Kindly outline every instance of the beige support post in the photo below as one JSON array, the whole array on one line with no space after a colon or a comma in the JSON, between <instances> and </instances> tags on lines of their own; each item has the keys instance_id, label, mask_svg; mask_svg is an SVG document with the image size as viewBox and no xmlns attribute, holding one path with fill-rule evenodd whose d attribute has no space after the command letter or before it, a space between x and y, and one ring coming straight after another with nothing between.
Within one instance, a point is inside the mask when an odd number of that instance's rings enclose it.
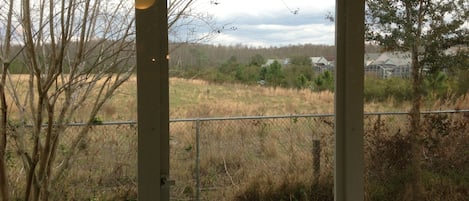
<instances>
[{"instance_id":1,"label":"beige support post","mask_svg":"<svg viewBox=\"0 0 469 201\"><path fill-rule=\"evenodd\" d=\"M137 85L138 107L138 201L169 201L169 105L168 57L167 59L168 49L167 1L149 0L136 0L135 4L136 26L137 64Z\"/></svg>"},{"instance_id":2,"label":"beige support post","mask_svg":"<svg viewBox=\"0 0 469 201\"><path fill-rule=\"evenodd\" d=\"M336 116L335 125L335 193L335 201L364 201L364 167L363 144L363 100L364 76L364 0L336 0L336 64L335 111Z\"/></svg>"}]
</instances>

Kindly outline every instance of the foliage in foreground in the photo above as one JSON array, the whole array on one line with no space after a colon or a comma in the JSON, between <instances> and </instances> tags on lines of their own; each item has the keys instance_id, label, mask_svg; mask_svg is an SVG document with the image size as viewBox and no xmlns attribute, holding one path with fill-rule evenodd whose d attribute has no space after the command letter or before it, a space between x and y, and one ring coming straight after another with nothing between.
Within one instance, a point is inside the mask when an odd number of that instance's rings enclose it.
<instances>
[{"instance_id":1,"label":"foliage in foreground","mask_svg":"<svg viewBox=\"0 0 469 201\"><path fill-rule=\"evenodd\" d=\"M291 200L300 201L334 201L333 193L333 183L330 181L323 181L316 183L309 181L302 181L302 179L296 178L291 178L287 177L278 182L271 181L271 178L262 178L262 177L257 180L252 181L248 186L233 199L236 201L251 201L255 200L260 201L287 201ZM301 176L300 174L295 176Z\"/></svg>"},{"instance_id":2,"label":"foliage in foreground","mask_svg":"<svg viewBox=\"0 0 469 201\"><path fill-rule=\"evenodd\" d=\"M462 201L467 199L469 195L469 159L468 155L469 145L469 137L468 133L469 125L469 116L466 115L459 119L450 118L447 114L434 114L430 115L425 115L422 132L424 138L419 142L423 148L421 153L423 158L422 167L424 194L425 200L443 200ZM411 150L413 145L409 139L410 136L404 131L399 130L391 136L380 134L388 132L382 127L386 122L376 122L374 129L368 132L368 141L371 145L367 151L367 192L370 200L388 201L395 200L411 200L413 191L408 185L414 177L410 164L412 159Z\"/></svg>"},{"instance_id":3,"label":"foliage in foreground","mask_svg":"<svg viewBox=\"0 0 469 201\"><path fill-rule=\"evenodd\" d=\"M445 201L443 200L464 201L469 197L469 122L469 115L458 118L452 118L445 114L433 114L425 116L423 131L424 139L420 142L424 148L422 153L424 161L422 161L424 196L424 200ZM412 158L411 151L413 145L409 139L408 131L399 129L391 130L386 125L395 120L384 120L378 119L366 132L365 162L366 166L366 181L365 188L366 200L377 201L411 200L413 191L408 185L414 177L411 168L411 162ZM258 177L250 181L246 188L236 194L235 200L239 201L258 200L266 201L281 200L296 200L300 201L333 200L333 182L332 177L326 177L322 181L313 184L311 180L301 179L301 173L293 176L283 176L276 183L273 175Z\"/></svg>"}]
</instances>

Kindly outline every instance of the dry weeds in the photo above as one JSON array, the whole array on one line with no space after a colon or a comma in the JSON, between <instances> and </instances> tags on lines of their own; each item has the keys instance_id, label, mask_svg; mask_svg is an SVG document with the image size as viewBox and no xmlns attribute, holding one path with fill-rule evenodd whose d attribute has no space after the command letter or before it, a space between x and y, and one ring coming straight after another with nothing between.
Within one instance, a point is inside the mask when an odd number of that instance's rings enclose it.
<instances>
[{"instance_id":1,"label":"dry weeds","mask_svg":"<svg viewBox=\"0 0 469 201\"><path fill-rule=\"evenodd\" d=\"M300 118L299 119L253 120L201 122L200 172L202 189L202 198L206 200L226 200L241 199L244 193L248 193L258 185L259 191L268 193L286 184L305 184L312 177L312 139L320 139L323 147L321 162L321 182L330 185L332 168L333 138L332 118L318 118L314 119ZM194 117L274 115L279 114L320 114L333 112L333 94L329 92L314 93L308 90L299 90L230 84L216 85L203 81L172 78L170 82L170 114L172 119ZM53 196L57 199L84 200L132 200L136 198L136 127L131 125L124 126L94 127L88 141L81 146L81 150L67 178L56 186ZM171 177L177 181L172 188L171 195L174 199L189 200L193 199L196 193L195 183L196 173L195 159L196 155L195 130L194 122L171 123ZM137 115L136 108L136 79L132 78L124 84L104 107L99 116L102 121L135 120ZM11 180L17 188L13 188L13 195L20 196L22 192L20 183L24 179L18 177L24 173L12 151L12 158L10 162ZM409 104L397 105L391 99L386 103L369 103L365 106L366 112L387 111L407 111ZM428 108L437 109L468 109L469 97L464 97L455 101L434 103ZM398 129L394 125L404 125L398 118L390 118L385 120L391 128L377 131L396 133ZM73 127L62 136L64 141L61 145L60 152L67 152L67 138L75 133ZM377 119L369 119L364 123L371 128ZM300 185L300 190L310 191L312 189L305 189Z\"/></svg>"}]
</instances>

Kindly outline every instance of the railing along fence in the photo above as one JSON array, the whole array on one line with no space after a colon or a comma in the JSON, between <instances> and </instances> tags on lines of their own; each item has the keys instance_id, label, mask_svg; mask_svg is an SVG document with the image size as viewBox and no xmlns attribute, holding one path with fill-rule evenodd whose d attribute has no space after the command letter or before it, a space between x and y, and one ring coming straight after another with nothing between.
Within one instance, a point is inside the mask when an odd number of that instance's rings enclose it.
<instances>
[{"instance_id":1,"label":"railing along fence","mask_svg":"<svg viewBox=\"0 0 469 201\"><path fill-rule=\"evenodd\" d=\"M287 178L293 175L301 175L312 181L325 180L332 177L334 141L334 114L310 114L308 115L288 115L237 117L176 119L171 121L171 127L174 149L185 150L190 153L195 152L192 158L194 165L190 167L194 173L189 177L183 177L182 181L192 181L196 189L191 189L190 185L184 182L177 184L175 188L181 188L181 192L188 188L195 196L194 200L210 200L231 197L233 193L249 184L249 180L255 180L275 175L279 178ZM369 137L377 135L393 135L407 132L409 116L407 112L384 112L379 113L366 113L364 116L366 147L372 143ZM446 110L444 111L429 111L421 112L422 119L433 126L440 127L452 120L461 118L463 122L469 115L469 110ZM184 193L174 195L174 199L184 199ZM171 163L182 163L180 159L173 157ZM188 133L195 134L192 140L186 139ZM435 122L434 117L444 116ZM191 127L191 132L184 129ZM173 168L180 168L178 164ZM317 157L319 151L321 158Z\"/></svg>"},{"instance_id":2,"label":"railing along fence","mask_svg":"<svg viewBox=\"0 0 469 201\"><path fill-rule=\"evenodd\" d=\"M252 116L242 117L198 118L170 119L170 153L171 179L176 181L171 190L171 200L232 200L250 188L262 185L278 185L313 181L317 183L332 182L333 172L334 130L334 114L309 114L303 115ZM76 199L100 200L135 199L137 184L136 178L137 150L137 121L122 121L120 122L99 122L92 127L90 134L80 147L73 166L65 180L60 183L53 194ZM385 113L368 113L364 115L365 145L366 158L372 152L381 150L374 139L378 136L391 136L401 135L407 132L409 116L407 112L389 112ZM451 136L452 129L467 129L464 135L468 135L469 110L422 111L422 125L427 125L425 132L432 133L428 138L437 139L432 135ZM22 195L21 184L22 180L16 175L25 175L19 159L14 153L14 146L9 146L9 152L11 156L9 162L10 170L17 173L12 175L13 195L18 197ZM67 129L59 146L57 161L68 151L70 141L84 123L71 123ZM373 179L377 174L371 173L368 179ZM428 155L425 157L437 157Z\"/></svg>"}]
</instances>

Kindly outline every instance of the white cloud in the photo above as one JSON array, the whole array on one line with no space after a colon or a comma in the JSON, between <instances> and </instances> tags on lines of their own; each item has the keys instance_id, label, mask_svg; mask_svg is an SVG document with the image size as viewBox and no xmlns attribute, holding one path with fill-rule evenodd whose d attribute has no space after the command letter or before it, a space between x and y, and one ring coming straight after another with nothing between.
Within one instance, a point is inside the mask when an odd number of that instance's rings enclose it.
<instances>
[{"instance_id":1,"label":"white cloud","mask_svg":"<svg viewBox=\"0 0 469 201\"><path fill-rule=\"evenodd\" d=\"M209 43L230 45L241 44L251 46L278 46L309 43L314 44L323 44L332 45L334 42L334 24L326 20L325 17L328 12L334 12L335 0L324 0L320 1L316 0L215 0L220 4L216 5L210 4L210 0L206 0L205 4L199 4L197 8L202 9L213 15L216 20L222 24L229 24L229 26L236 27L236 30L229 30L222 32Z\"/></svg>"},{"instance_id":2,"label":"white cloud","mask_svg":"<svg viewBox=\"0 0 469 201\"><path fill-rule=\"evenodd\" d=\"M282 46L294 44L318 44L333 45L334 39L334 25L316 24L292 25L293 26L269 24L262 24L258 25L242 25L235 31L223 32L209 42L215 44L225 44L230 45L241 44L258 47L259 46Z\"/></svg>"},{"instance_id":3,"label":"white cloud","mask_svg":"<svg viewBox=\"0 0 469 201\"><path fill-rule=\"evenodd\" d=\"M218 2L218 5L209 4L209 6L205 6L208 12L214 14L218 18L222 20L230 19L233 16L238 16L249 15L257 17L273 15L277 15L281 13L285 13L292 14L291 11L298 11L298 14L306 13L311 12L320 12L328 10L333 10L335 5L335 0L216 0L214 1L206 1L206 3L213 2Z\"/></svg>"}]
</instances>

